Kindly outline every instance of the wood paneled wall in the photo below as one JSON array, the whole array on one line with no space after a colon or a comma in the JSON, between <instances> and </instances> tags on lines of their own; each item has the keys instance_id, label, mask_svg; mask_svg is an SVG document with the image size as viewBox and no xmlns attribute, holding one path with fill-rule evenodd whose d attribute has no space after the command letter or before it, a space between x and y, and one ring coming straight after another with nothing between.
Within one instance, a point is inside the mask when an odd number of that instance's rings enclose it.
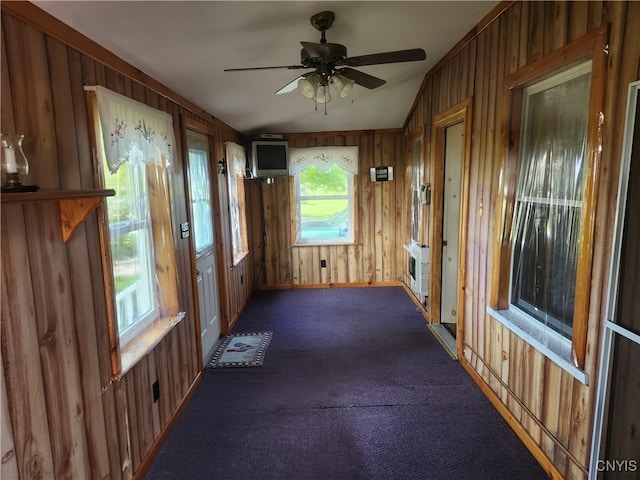
<instances>
[{"instance_id":1,"label":"wood paneled wall","mask_svg":"<svg viewBox=\"0 0 640 480\"><path fill-rule=\"evenodd\" d=\"M503 404L499 406L532 449L545 454L551 473L569 478L585 478L589 459L597 370L600 328L603 319L607 269L609 258L615 200L628 84L640 78L640 3L636 2L518 2L511 5L494 20L472 32L426 77L407 124L407 129L425 128L427 162L431 158L432 142L431 135L434 116L469 96L473 97L473 134L468 207L464 325L464 363L473 376L481 380L491 397ZM492 277L493 231L497 226L492 215L499 180L500 152L500 106L504 77L593 30L610 25L608 72L606 82L605 130L596 217L596 235L591 283L586 370L589 376L589 385L582 384L486 314Z\"/></svg>"},{"instance_id":2,"label":"wood paneled wall","mask_svg":"<svg viewBox=\"0 0 640 480\"><path fill-rule=\"evenodd\" d=\"M533 450L544 453L550 472L571 478L584 478L589 455L598 350L613 218L623 126L627 84L640 77L640 2L517 2L505 8L495 20L478 25L426 77L403 131L288 135L291 146L356 145L360 148L360 172L357 185L357 243L349 246L291 247L290 179L279 179L271 185L248 179L250 255L239 266L225 269L227 326L236 318L254 287L408 282L407 255L402 246L409 238L411 158L405 145L415 132L424 131L425 172L430 172L432 118L469 97L473 98L473 127L467 231L463 362ZM187 313L186 319L120 381L111 381L97 215L92 213L68 244L60 242L56 204L4 205L2 209L2 361L16 460L3 463L2 472L17 470L22 478L130 478L145 461L152 445L174 417L200 374L191 280L191 256L188 243L176 237L181 304ZM603 160L598 196L586 367L591 382L584 386L485 314L491 281L492 231L496 226L491 215L498 179L500 134L499 103L504 76L606 23L611 24ZM63 30L52 34L26 24L7 12L3 1L1 69L1 130L26 133L25 150L34 170L30 181L48 189L94 188L94 181L83 85L97 83L172 114L177 132L181 113L215 128L216 159L223 158L225 140L241 142L241 135L200 110L186 107L177 97L158 93L158 83L133 70L123 74L122 62L105 55L106 61L98 60L100 49ZM177 223L188 219L181 160L173 183L172 200ZM395 181L376 184L369 182L368 168L379 165L395 167ZM229 239L225 179L219 181L222 239ZM157 379L160 385L160 400L153 404L151 385ZM3 460L8 439L2 431ZM78 44L73 48L62 38L68 36ZM224 245L227 266L231 247ZM320 259L327 259L327 268L320 268Z\"/></svg>"},{"instance_id":3,"label":"wood paneled wall","mask_svg":"<svg viewBox=\"0 0 640 480\"><path fill-rule=\"evenodd\" d=\"M1 221L2 275L1 334L3 377L3 428L10 423L10 431L2 431L3 474L17 471L21 478L130 479L147 459L152 447L173 419L201 373L193 293L190 241L180 239L178 224L188 220L181 143L181 114L213 128L216 160L224 157L224 141L243 142L241 135L206 113L158 92L158 84L134 69L123 73L122 61L115 67L95 59L105 53L88 40L75 47L57 39L66 33L55 20L44 20L55 34L49 34L18 19L3 1L1 69L1 131L25 133L24 149L32 168L28 183L40 185L41 189L90 189L95 188L89 126L84 85L101 85L172 115L176 134L177 169L171 187L180 305L187 315L173 330L120 380L112 380L97 213L92 213L67 244L61 241L58 205L54 203L3 204ZM222 297L227 315L223 320L223 330L228 330L254 288L253 259L249 256L242 264L225 270L227 294ZM226 265L230 265L229 225L225 176L217 177L222 216L219 227ZM151 384L158 380L161 397L154 403ZM260 198L255 187L251 198ZM10 9L26 7L15 3Z\"/></svg>"},{"instance_id":4,"label":"wood paneled wall","mask_svg":"<svg viewBox=\"0 0 640 480\"><path fill-rule=\"evenodd\" d=\"M405 191L405 176L402 170L405 146L404 137L400 132L371 132L367 131L323 134L291 134L286 136L291 147L338 146L359 146L359 174L356 179L355 195L356 199L356 241L350 245L304 246L293 246L291 236L291 193L292 178L278 178L272 185L255 180L261 185L264 210L265 254L264 275L260 283L268 287L301 285L358 284L369 284L404 281L406 254L402 248L402 242L408 238L408 220L402 213ZM369 168L382 165L394 167L394 181L374 183L370 181ZM326 268L321 268L321 259L326 260Z\"/></svg>"}]
</instances>

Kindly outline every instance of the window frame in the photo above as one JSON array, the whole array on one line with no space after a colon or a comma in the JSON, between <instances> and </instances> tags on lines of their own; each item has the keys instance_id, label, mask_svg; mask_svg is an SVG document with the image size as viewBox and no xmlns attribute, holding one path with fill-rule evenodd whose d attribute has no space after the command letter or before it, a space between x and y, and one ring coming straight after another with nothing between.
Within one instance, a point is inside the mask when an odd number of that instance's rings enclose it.
<instances>
[{"instance_id":1,"label":"window frame","mask_svg":"<svg viewBox=\"0 0 640 480\"><path fill-rule=\"evenodd\" d=\"M354 206L355 190L354 186L355 182L355 175L334 164L345 172L347 176L347 191L346 195L348 204L348 218L350 235L345 237L338 237L305 239L301 237L302 230L301 225L301 205L302 197L300 193L300 174L312 165L308 166L300 173L292 176L294 187L294 197L293 195L294 206L293 210L295 219L293 237L295 239L294 244L298 246L315 245L353 244L355 240L355 230L354 226L355 220L355 211Z\"/></svg>"},{"instance_id":2,"label":"window frame","mask_svg":"<svg viewBox=\"0 0 640 480\"><path fill-rule=\"evenodd\" d=\"M592 63L590 59L560 72L553 73L548 77L523 88L523 116L525 116L529 108L531 97L552 88L558 87L578 78L588 75L591 77L592 69ZM513 279L516 262L516 254L513 252L511 270L512 279L509 297L511 306L522 311L534 320L539 321L559 333L563 330L569 330L573 331L573 327L566 324L552 312L537 307L524 298L522 289L515 287ZM562 198L555 198L526 195L519 195L516 187L515 205L522 204L526 207L513 206L516 211L520 208L539 208L544 205L555 211L555 207L564 206L568 208L583 210L584 202L582 198L567 201ZM519 147L519 167L523 166L520 158L524 155L524 151L527 146L526 141L521 141ZM528 237L521 237L517 231L515 241L517 243ZM519 284L521 288L526 278L521 275ZM518 253L526 257L525 249L521 249ZM527 118L524 129L529 128ZM588 153L585 148L584 155L586 159ZM566 338L572 338L563 334L561 335ZM587 135L585 124L585 136ZM579 239L575 238L577 244ZM526 224L522 227L526 229ZM538 308L541 312L537 313Z\"/></svg>"},{"instance_id":3,"label":"window frame","mask_svg":"<svg viewBox=\"0 0 640 480\"><path fill-rule=\"evenodd\" d=\"M588 328L597 193L601 160L604 123L605 84L607 59L606 48L608 28L600 28L520 69L505 78L505 90L502 101L501 140L501 160L499 181L495 203L495 232L491 290L488 313L530 343L545 355L584 383L589 381L584 371ZM516 186L520 146L520 134L524 88L590 60L592 62L586 150L585 184L583 196L583 206L576 275L575 295L573 319L573 332L569 347L573 358L567 358L559 353L563 343L560 339L552 338L552 344L560 344L549 349L523 333L517 324L527 315L514 312L510 307L510 303L513 249L510 240L515 206Z\"/></svg>"},{"instance_id":4,"label":"window frame","mask_svg":"<svg viewBox=\"0 0 640 480\"><path fill-rule=\"evenodd\" d=\"M335 245L351 245L356 243L357 235L357 223L356 219L357 205L357 185L356 181L357 175L343 169L347 175L348 189L347 193L349 208L349 219L351 235L344 237L335 237L323 239L302 239L301 234L300 192L300 173L291 175L291 211L293 215L293 220L291 223L291 236L294 246ZM343 168L335 164L339 168Z\"/></svg>"},{"instance_id":5,"label":"window frame","mask_svg":"<svg viewBox=\"0 0 640 480\"><path fill-rule=\"evenodd\" d=\"M117 314L118 308L118 294L116 291L116 321L118 324L118 335L120 346L123 347L132 341L155 321L160 315L160 310L157 304L158 300L158 292L154 285L152 265L155 263L154 255L153 234L153 227L149 217L145 215L143 228L139 228L132 231L144 231L145 238L144 242L148 251L145 252L145 270L147 270L150 294L151 298L151 308L123 331L120 330L119 320L121 320ZM109 233L110 250L113 254L113 250L111 241L113 237L108 218L109 206L110 202L116 200L116 197L111 197L106 199L106 212L105 216ZM141 183L147 181L146 167L142 164L136 164L135 167L137 171L134 175L142 177L137 180ZM148 212L150 202L148 188L148 184L145 193L145 203L143 210ZM104 165L106 162L105 156L103 155L103 179L105 170ZM104 187L113 188L104 179L105 183ZM115 281L116 277L115 272L112 272ZM114 268L113 261L111 268Z\"/></svg>"},{"instance_id":6,"label":"window frame","mask_svg":"<svg viewBox=\"0 0 640 480\"><path fill-rule=\"evenodd\" d=\"M124 343L121 339L117 316L115 278L113 273L110 235L107 206L103 205L97 210L99 225L99 233L105 291L107 325L110 349L112 379L119 380L172 330L185 316L179 305L177 265L171 196L171 179L166 177L166 181L155 186L154 191L148 192L148 206L150 213L150 225L154 260L161 257L163 262L154 261L156 298L161 302L163 308L154 310L154 314L145 319L145 326L136 327L136 333ZM85 87L90 127L94 166L94 179L99 188L104 188L104 159L105 155L104 142L95 87ZM144 164L145 179L156 178L160 175L170 175L166 165ZM162 242L164 249L158 250L155 240L170 238L171 242Z\"/></svg>"}]
</instances>

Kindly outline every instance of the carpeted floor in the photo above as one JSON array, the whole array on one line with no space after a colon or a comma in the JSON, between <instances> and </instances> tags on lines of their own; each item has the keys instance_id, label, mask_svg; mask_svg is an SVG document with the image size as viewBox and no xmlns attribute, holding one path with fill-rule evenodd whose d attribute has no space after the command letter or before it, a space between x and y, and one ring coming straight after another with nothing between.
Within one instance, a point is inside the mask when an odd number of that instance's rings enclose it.
<instances>
[{"instance_id":1,"label":"carpeted floor","mask_svg":"<svg viewBox=\"0 0 640 480\"><path fill-rule=\"evenodd\" d=\"M255 292L235 327L233 332L274 331L262 368L207 369L197 391L148 472L146 479L232 480L331 479L393 480L397 479L532 480L549 478L457 361L451 359L430 332L405 291L399 287L322 289Z\"/></svg>"}]
</instances>

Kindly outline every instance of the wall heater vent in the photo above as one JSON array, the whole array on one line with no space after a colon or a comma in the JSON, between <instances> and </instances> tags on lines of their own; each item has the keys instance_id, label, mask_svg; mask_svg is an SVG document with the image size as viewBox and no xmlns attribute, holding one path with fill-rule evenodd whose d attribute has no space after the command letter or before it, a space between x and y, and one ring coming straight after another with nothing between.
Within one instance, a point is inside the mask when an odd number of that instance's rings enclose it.
<instances>
[{"instance_id":1,"label":"wall heater vent","mask_svg":"<svg viewBox=\"0 0 640 480\"><path fill-rule=\"evenodd\" d=\"M415 244L410 246L409 270L411 281L411 290L417 295L421 295L427 297L429 293L430 256L429 247L425 247Z\"/></svg>"}]
</instances>

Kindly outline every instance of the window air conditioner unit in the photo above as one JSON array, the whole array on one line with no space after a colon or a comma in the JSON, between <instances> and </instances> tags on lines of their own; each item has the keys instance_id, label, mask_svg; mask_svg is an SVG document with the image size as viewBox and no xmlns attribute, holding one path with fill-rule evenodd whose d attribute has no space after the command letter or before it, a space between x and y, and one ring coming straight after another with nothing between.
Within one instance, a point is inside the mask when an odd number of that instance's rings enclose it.
<instances>
[{"instance_id":1,"label":"window air conditioner unit","mask_svg":"<svg viewBox=\"0 0 640 480\"><path fill-rule=\"evenodd\" d=\"M417 244L412 244L410 248L409 269L411 280L411 288L414 294L427 297L429 294L429 290L430 256L429 247L424 247Z\"/></svg>"}]
</instances>

